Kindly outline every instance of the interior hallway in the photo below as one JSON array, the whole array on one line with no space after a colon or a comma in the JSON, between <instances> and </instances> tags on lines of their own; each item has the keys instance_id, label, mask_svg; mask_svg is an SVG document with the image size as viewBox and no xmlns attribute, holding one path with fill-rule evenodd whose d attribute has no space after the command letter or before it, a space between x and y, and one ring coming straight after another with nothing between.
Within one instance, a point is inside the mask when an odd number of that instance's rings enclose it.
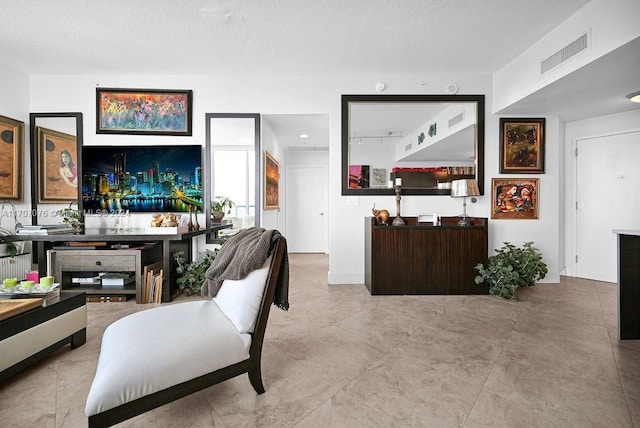
<instances>
[{"instance_id":1,"label":"interior hallway","mask_svg":"<svg viewBox=\"0 0 640 428\"><path fill-rule=\"evenodd\" d=\"M327 286L328 256L310 254L291 254L290 310L285 312L272 307L263 354L263 377L266 393L258 397L244 375L119 424L123 427L404 427L627 427L640 426L640 341L617 341L616 284L563 277L561 284L542 284L520 291L520 301L505 301L489 296L370 296L363 285ZM87 343L74 350L66 347L0 386L0 420L3 427L86 427L85 400L95 371L102 332L114 319L152 306L129 303L89 303ZM193 355L192 365L207 356Z\"/></svg>"}]
</instances>

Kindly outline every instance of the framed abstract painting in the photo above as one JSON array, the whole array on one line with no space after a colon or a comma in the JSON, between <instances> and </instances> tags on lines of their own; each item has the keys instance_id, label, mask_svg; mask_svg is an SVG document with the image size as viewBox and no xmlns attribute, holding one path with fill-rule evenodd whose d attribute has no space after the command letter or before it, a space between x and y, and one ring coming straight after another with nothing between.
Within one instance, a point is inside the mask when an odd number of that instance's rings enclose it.
<instances>
[{"instance_id":1,"label":"framed abstract painting","mask_svg":"<svg viewBox=\"0 0 640 428\"><path fill-rule=\"evenodd\" d=\"M505 178L492 178L492 219L538 219L539 183L539 179Z\"/></svg>"},{"instance_id":2,"label":"framed abstract painting","mask_svg":"<svg viewBox=\"0 0 640 428\"><path fill-rule=\"evenodd\" d=\"M265 210L279 209L279 164L275 158L267 151L265 151L265 191L264 196Z\"/></svg>"},{"instance_id":3,"label":"framed abstract painting","mask_svg":"<svg viewBox=\"0 0 640 428\"><path fill-rule=\"evenodd\" d=\"M124 89L96 88L96 133L103 134L154 135L192 136L192 102L193 94L191 90Z\"/></svg>"},{"instance_id":4,"label":"framed abstract painting","mask_svg":"<svg viewBox=\"0 0 640 428\"><path fill-rule=\"evenodd\" d=\"M535 174L544 173L545 139L545 118L500 118L500 173L528 173Z\"/></svg>"}]
</instances>

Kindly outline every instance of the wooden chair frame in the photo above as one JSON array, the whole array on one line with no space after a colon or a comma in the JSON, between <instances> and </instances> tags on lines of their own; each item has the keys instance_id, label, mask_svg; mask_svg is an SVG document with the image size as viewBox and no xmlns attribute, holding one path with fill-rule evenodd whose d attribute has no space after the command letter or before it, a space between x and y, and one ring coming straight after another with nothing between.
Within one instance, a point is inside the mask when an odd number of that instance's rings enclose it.
<instances>
[{"instance_id":1,"label":"wooden chair frame","mask_svg":"<svg viewBox=\"0 0 640 428\"><path fill-rule=\"evenodd\" d=\"M273 257L271 262L265 291L252 337L248 359L154 393L123 404L88 417L88 428L109 427L138 415L242 374L247 373L252 386L259 395L265 392L262 381L261 368L261 356L267 321L272 303L279 274L282 267L285 255L286 245L284 238L280 238L277 242Z\"/></svg>"}]
</instances>

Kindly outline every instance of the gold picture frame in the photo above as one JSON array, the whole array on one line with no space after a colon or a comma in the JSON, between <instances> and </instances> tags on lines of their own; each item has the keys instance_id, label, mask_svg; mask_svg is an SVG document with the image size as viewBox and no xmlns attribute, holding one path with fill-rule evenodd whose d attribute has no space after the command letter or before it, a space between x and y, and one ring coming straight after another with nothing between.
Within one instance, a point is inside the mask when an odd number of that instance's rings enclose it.
<instances>
[{"instance_id":1,"label":"gold picture frame","mask_svg":"<svg viewBox=\"0 0 640 428\"><path fill-rule=\"evenodd\" d=\"M24 136L24 122L9 118L4 116L0 116L0 198L4 200L10 200L18 202L23 202L23 179L24 171L23 158Z\"/></svg>"},{"instance_id":2,"label":"gold picture frame","mask_svg":"<svg viewBox=\"0 0 640 428\"><path fill-rule=\"evenodd\" d=\"M265 210L279 209L279 162L267 151L265 151L265 180L264 203Z\"/></svg>"},{"instance_id":3,"label":"gold picture frame","mask_svg":"<svg viewBox=\"0 0 640 428\"><path fill-rule=\"evenodd\" d=\"M491 219L538 219L539 183L539 179L517 178L492 178L492 204Z\"/></svg>"},{"instance_id":4,"label":"gold picture frame","mask_svg":"<svg viewBox=\"0 0 640 428\"><path fill-rule=\"evenodd\" d=\"M78 201L78 185L80 181L79 172L77 167L78 151L76 136L42 127L36 127L37 137L39 166L38 171L38 181L39 185L38 198L38 203L54 203Z\"/></svg>"},{"instance_id":5,"label":"gold picture frame","mask_svg":"<svg viewBox=\"0 0 640 428\"><path fill-rule=\"evenodd\" d=\"M539 174L544 173L545 144L545 118L500 118L500 173Z\"/></svg>"}]
</instances>

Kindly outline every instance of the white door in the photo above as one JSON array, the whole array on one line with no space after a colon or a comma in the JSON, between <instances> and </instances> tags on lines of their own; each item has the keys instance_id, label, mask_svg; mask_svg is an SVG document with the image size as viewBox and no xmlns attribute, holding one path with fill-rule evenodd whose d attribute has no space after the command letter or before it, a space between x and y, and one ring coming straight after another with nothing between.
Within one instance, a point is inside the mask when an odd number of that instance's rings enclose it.
<instances>
[{"instance_id":1,"label":"white door","mask_svg":"<svg viewBox=\"0 0 640 428\"><path fill-rule=\"evenodd\" d=\"M615 135L577 140L576 185L577 202L576 223L576 276L591 279L610 282L617 282L617 241L612 229L640 229L640 131Z\"/></svg>"},{"instance_id":2,"label":"white door","mask_svg":"<svg viewBox=\"0 0 640 428\"><path fill-rule=\"evenodd\" d=\"M286 196L285 225L289 252L310 253L328 253L327 190L327 168L323 166L289 165L286 171Z\"/></svg>"}]
</instances>

